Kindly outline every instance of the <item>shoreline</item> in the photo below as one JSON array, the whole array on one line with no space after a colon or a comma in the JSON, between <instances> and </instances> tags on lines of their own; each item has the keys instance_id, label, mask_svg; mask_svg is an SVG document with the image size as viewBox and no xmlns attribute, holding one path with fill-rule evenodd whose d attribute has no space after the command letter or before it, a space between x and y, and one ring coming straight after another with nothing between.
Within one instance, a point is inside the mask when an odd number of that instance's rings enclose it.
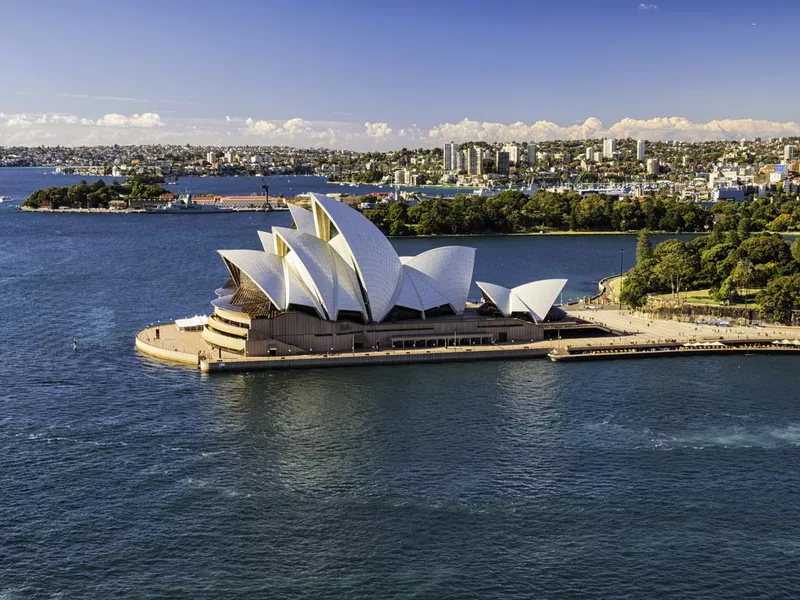
<instances>
[{"instance_id":1,"label":"shoreline","mask_svg":"<svg viewBox=\"0 0 800 600\"><path fill-rule=\"evenodd\" d=\"M503 237L544 237L567 236L635 236L639 235L639 230L623 231L587 231L551 230L538 232L496 233L472 233L454 234L385 236L390 239L428 239L451 238L480 238ZM151 214L142 209L85 209L65 208L61 209L33 208L15 205L20 212L50 214ZM711 235L711 232L676 232L660 230L649 230L649 235L678 236L704 236ZM284 210L276 210L266 211L260 208L242 208L234 207L230 213L271 212L287 212ZM777 232L769 231L752 231L752 235L769 234L778 234L784 236L800 236L800 231Z\"/></svg>"}]
</instances>

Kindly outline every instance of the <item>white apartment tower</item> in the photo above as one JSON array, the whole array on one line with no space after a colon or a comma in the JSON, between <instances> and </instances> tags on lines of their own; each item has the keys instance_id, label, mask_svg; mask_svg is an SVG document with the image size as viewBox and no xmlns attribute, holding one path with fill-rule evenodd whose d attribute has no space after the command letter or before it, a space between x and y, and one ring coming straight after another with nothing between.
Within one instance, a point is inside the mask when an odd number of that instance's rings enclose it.
<instances>
[{"instance_id":1,"label":"white apartment tower","mask_svg":"<svg viewBox=\"0 0 800 600\"><path fill-rule=\"evenodd\" d=\"M794 158L794 146L792 145L786 145L784 149L784 161L787 162L792 161Z\"/></svg>"},{"instance_id":2,"label":"white apartment tower","mask_svg":"<svg viewBox=\"0 0 800 600\"><path fill-rule=\"evenodd\" d=\"M208 151L206 157L206 161L209 163L214 163L216 160L216 152L212 151Z\"/></svg>"},{"instance_id":3,"label":"white apartment tower","mask_svg":"<svg viewBox=\"0 0 800 600\"><path fill-rule=\"evenodd\" d=\"M644 162L646 149L646 144L645 140L638 140L636 143L636 160L639 162Z\"/></svg>"},{"instance_id":4,"label":"white apartment tower","mask_svg":"<svg viewBox=\"0 0 800 600\"><path fill-rule=\"evenodd\" d=\"M658 175L660 168L659 160L656 158L651 158L646 161L646 167L648 175Z\"/></svg>"},{"instance_id":5,"label":"white apartment tower","mask_svg":"<svg viewBox=\"0 0 800 600\"><path fill-rule=\"evenodd\" d=\"M607 160L612 159L616 151L616 139L612 138L607 138L603 140L603 157Z\"/></svg>"},{"instance_id":6,"label":"white apartment tower","mask_svg":"<svg viewBox=\"0 0 800 600\"><path fill-rule=\"evenodd\" d=\"M445 144L444 147L443 168L445 172L453 172L457 171L458 155L458 144L452 141Z\"/></svg>"},{"instance_id":7,"label":"white apartment tower","mask_svg":"<svg viewBox=\"0 0 800 600\"><path fill-rule=\"evenodd\" d=\"M594 161L595 159L595 151L593 147L587 147L585 150L585 160L588 161Z\"/></svg>"},{"instance_id":8,"label":"white apartment tower","mask_svg":"<svg viewBox=\"0 0 800 600\"><path fill-rule=\"evenodd\" d=\"M503 152L508 153L509 157L509 163L515 165L519 162L520 150L519 146L514 143L510 143L503 146Z\"/></svg>"}]
</instances>

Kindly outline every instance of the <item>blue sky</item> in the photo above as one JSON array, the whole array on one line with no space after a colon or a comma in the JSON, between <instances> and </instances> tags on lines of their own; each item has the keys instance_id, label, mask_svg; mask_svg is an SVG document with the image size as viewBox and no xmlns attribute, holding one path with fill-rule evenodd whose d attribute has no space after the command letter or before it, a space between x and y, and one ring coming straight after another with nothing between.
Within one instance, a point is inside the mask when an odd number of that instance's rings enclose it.
<instances>
[{"instance_id":1,"label":"blue sky","mask_svg":"<svg viewBox=\"0 0 800 600\"><path fill-rule=\"evenodd\" d=\"M625 132L675 136L674 125L653 119L680 116L679 136L704 138L719 130L728 136L793 131L800 81L794 74L800 3L780 0L766 4L749 1L657 0L645 4L618 0L409 2L345 1L262 2L239 0L142 0L132 3L86 0L70 2L0 0L0 29L7 58L3 63L0 107L0 143L100 143L107 139L225 143L284 143L364 148L439 143L440 136L585 136L576 126L594 116L588 130L606 132L627 118L640 124L620 127ZM699 127L720 120L725 126ZM542 120L552 126L531 127Z\"/></svg>"}]
</instances>

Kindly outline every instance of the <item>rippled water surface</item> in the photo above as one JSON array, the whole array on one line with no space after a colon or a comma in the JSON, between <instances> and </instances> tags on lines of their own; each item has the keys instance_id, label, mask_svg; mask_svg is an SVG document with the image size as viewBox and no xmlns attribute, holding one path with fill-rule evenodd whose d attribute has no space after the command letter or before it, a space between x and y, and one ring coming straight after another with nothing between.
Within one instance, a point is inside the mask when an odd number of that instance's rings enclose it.
<instances>
[{"instance_id":1,"label":"rippled water surface","mask_svg":"<svg viewBox=\"0 0 800 600\"><path fill-rule=\"evenodd\" d=\"M256 229L287 220L283 215L242 214L197 218L140 216L31 215L0 211L0 292L4 300L0 351L0 598L779 598L800 595L800 519L797 512L800 371L792 357L699 358L558 365L539 360L206 376L139 357L132 348L134 331L150 322L203 312L226 272L213 250L226 247L257 247ZM596 280L618 265L620 245L632 253L633 238L546 237L449 241L478 247L476 277L511 284L546 275L570 277L569 295L592 293ZM401 254L411 254L438 243L427 239L396 242ZM77 354L70 348L73 335L81 341Z\"/></svg>"}]
</instances>

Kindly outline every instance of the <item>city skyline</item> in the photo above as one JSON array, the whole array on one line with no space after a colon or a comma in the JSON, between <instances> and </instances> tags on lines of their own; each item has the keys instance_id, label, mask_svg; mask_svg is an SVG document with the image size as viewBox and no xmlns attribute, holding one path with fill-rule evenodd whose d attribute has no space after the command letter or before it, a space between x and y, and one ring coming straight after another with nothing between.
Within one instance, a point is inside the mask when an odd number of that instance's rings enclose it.
<instances>
[{"instance_id":1,"label":"city skyline","mask_svg":"<svg viewBox=\"0 0 800 600\"><path fill-rule=\"evenodd\" d=\"M751 1L697 4L684 0L663 3L609 2L600 8L585 0L568 4L509 2L502 9L476 2L402 3L389 10L361 1L335 7L319 0L297 5L266 6L242 0L228 2L223 9L207 1L159 3L145 0L134 6L110 6L96 0L70 5L2 1L7 47L16 49L4 72L4 94L0 104L0 145L158 143L285 145L373 150L438 146L448 141L514 141L616 137L690 141L800 135L800 127L789 99L800 90L800 83L787 76L793 65L791 25L800 8L789 2L774 2L769 13ZM445 52L442 40L472 40L475 53Z\"/></svg>"}]
</instances>

